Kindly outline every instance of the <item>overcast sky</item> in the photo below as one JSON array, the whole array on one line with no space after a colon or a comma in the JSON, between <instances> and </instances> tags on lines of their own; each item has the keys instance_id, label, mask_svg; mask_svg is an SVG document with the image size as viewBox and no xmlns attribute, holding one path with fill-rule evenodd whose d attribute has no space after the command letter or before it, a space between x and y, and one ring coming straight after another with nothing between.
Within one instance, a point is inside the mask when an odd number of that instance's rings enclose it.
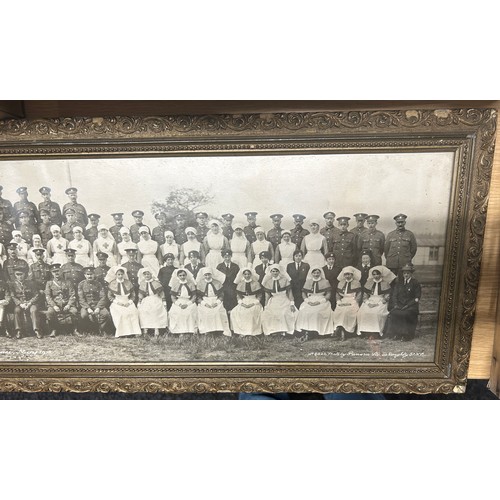
<instances>
[{"instance_id":1,"label":"overcast sky","mask_svg":"<svg viewBox=\"0 0 500 500\"><path fill-rule=\"evenodd\" d=\"M163 199L172 188L187 187L210 190L215 196L214 202L202 209L212 214L219 215L229 211L236 215L236 220L245 221L244 212L255 211L259 213L257 222L267 229L272 226L269 215L278 212L285 215L282 226L288 228L293 227L291 215L298 212L310 218L319 217L327 210L332 210L339 216L363 212L380 215L379 228L386 233L394 228L393 216L401 212L408 214L407 228L419 233L428 232L444 233L448 212L453 161L453 153L408 153L384 154L352 154L150 158L128 159L88 159L12 161L0 162L0 183L4 186L3 197L15 202L19 199L15 191L18 186L28 186L29 199L37 204L42 201L38 189L45 185L52 187L52 199L62 205L68 201L63 191L71 185L79 188L79 200L89 212L99 212L103 223L112 224L110 214L116 211L125 212L125 225L134 223L130 214L135 208L146 211L145 224L156 225L150 209L152 201Z\"/></svg>"}]
</instances>

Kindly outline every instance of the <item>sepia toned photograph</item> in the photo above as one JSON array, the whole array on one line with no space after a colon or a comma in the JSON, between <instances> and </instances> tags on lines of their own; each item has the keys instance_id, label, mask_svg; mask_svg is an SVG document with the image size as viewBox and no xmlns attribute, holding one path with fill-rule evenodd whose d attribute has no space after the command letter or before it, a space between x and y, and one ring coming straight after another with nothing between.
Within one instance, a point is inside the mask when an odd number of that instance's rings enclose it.
<instances>
[{"instance_id":1,"label":"sepia toned photograph","mask_svg":"<svg viewBox=\"0 0 500 500\"><path fill-rule=\"evenodd\" d=\"M0 163L1 192L1 252L2 270L0 360L104 362L193 361L261 361L428 362L434 359L447 225L450 207L453 153L418 153L92 159L9 161Z\"/></svg>"},{"instance_id":2,"label":"sepia toned photograph","mask_svg":"<svg viewBox=\"0 0 500 500\"><path fill-rule=\"evenodd\" d=\"M0 261L0 388L11 391L236 392L463 392L466 382L480 271L497 114L490 109L414 110L16 120L0 121Z\"/></svg>"}]
</instances>

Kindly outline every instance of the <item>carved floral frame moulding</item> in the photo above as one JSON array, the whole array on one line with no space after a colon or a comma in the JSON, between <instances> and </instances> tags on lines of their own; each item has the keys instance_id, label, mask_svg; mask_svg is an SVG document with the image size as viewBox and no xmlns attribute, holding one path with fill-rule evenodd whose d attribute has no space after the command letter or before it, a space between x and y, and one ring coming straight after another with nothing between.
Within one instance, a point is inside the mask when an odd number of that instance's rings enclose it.
<instances>
[{"instance_id":1,"label":"carved floral frame moulding","mask_svg":"<svg viewBox=\"0 0 500 500\"><path fill-rule=\"evenodd\" d=\"M0 160L51 158L127 156L313 153L446 150L455 152L454 199L447 234L447 253L440 305L437 348L434 363L355 363L213 363L136 363L132 364L0 362L0 391L149 392L344 392L440 393L461 392L465 390L479 277L496 130L496 111L491 109L443 109L435 110L328 112L193 116L76 118L0 121Z\"/></svg>"}]
</instances>

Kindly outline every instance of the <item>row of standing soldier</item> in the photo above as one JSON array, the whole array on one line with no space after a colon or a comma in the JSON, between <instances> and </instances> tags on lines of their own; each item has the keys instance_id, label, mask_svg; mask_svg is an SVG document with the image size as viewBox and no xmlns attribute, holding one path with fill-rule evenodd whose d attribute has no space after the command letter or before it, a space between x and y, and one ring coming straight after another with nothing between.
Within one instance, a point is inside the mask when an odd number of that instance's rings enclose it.
<instances>
[{"instance_id":1,"label":"row of standing soldier","mask_svg":"<svg viewBox=\"0 0 500 500\"><path fill-rule=\"evenodd\" d=\"M414 233L406 229L406 214L397 214L394 218L397 228L386 236L377 227L379 216L374 214L358 213L353 216L357 226L349 231L350 217L336 217L335 212L329 211L324 214L324 226L317 230L325 238L325 243L321 245L323 254L330 252L336 253L339 266L360 265L362 251L371 251L373 265L381 265L383 255L386 261L385 265L393 271L399 271L403 265L412 261L417 249L417 243ZM31 242L34 234L40 234L44 248L52 237L50 228L54 225L60 226L62 235L67 240L73 240L73 228L79 226L83 228L84 237L92 244L98 238L100 215L94 213L88 214L84 206L78 202L78 191L76 187L68 188L65 192L70 200L62 208L51 199L51 188L44 186L39 190L44 200L37 206L28 199L27 187L21 187L16 190L21 200L13 204L2 197L2 186L0 186L0 243L5 245L11 241L13 228L18 229L25 241ZM306 253L304 246L304 238L312 233L304 227L305 215L293 213L294 227L288 231L281 227L282 214L270 214L273 226L263 237L269 242L274 261L278 261L277 255L284 231L289 234L291 243ZM151 239L161 245L165 244L165 231L172 231L176 244L181 245L187 241L186 229L188 224L185 214L178 213L173 220L169 220L164 212L159 212L154 215L159 225L151 230ZM259 227L257 223L257 212L246 212L247 225L242 227L243 233L251 245L259 238L254 231ZM194 227L198 241L203 242L210 229L207 212L197 212ZM134 220L129 229L132 241L136 244L140 239L140 229L143 225L144 211L135 209L131 214ZM122 241L121 230L124 226L124 213L112 213L114 225L108 229L117 244ZM231 240L234 233L233 221L234 215L226 212L220 217L223 222L222 233L227 240ZM310 221L310 230L315 231L313 220ZM314 220L318 226L320 221ZM336 219L339 226L334 225Z\"/></svg>"}]
</instances>

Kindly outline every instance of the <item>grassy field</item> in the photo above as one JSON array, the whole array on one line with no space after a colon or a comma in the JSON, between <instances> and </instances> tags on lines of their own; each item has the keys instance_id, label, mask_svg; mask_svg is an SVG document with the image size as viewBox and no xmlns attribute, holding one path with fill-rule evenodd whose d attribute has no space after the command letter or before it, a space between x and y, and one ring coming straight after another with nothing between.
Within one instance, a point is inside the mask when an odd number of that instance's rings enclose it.
<instances>
[{"instance_id":1,"label":"grassy field","mask_svg":"<svg viewBox=\"0 0 500 500\"><path fill-rule=\"evenodd\" d=\"M436 329L436 314L421 315L416 340L404 343L388 339L378 340L369 340L358 338L347 339L344 343L327 337L303 342L296 338L269 337L261 338L239 338L219 337L215 338L203 335L161 336L157 339L150 336L131 338L117 338L85 334L80 337L69 335L62 335L55 338L42 338L28 337L17 340L0 337L0 361L95 362L164 362L187 361L300 361L313 362L330 361L365 362L432 361L435 347ZM437 311L438 286L423 286L421 311Z\"/></svg>"},{"instance_id":2,"label":"grassy field","mask_svg":"<svg viewBox=\"0 0 500 500\"><path fill-rule=\"evenodd\" d=\"M303 342L295 338L213 338L202 335L196 336L189 335L177 338L166 336L155 339L149 336L134 338L106 338L88 335L80 337L70 335L53 338L37 339L33 337L28 337L18 340L0 338L0 359L4 361L34 361L127 362L216 361L347 361L351 362L382 361L392 362L403 361L432 361L435 337L431 335L418 336L413 342L403 343L387 339L381 340L369 340L357 338L349 339L344 342L327 339L317 339Z\"/></svg>"}]
</instances>

